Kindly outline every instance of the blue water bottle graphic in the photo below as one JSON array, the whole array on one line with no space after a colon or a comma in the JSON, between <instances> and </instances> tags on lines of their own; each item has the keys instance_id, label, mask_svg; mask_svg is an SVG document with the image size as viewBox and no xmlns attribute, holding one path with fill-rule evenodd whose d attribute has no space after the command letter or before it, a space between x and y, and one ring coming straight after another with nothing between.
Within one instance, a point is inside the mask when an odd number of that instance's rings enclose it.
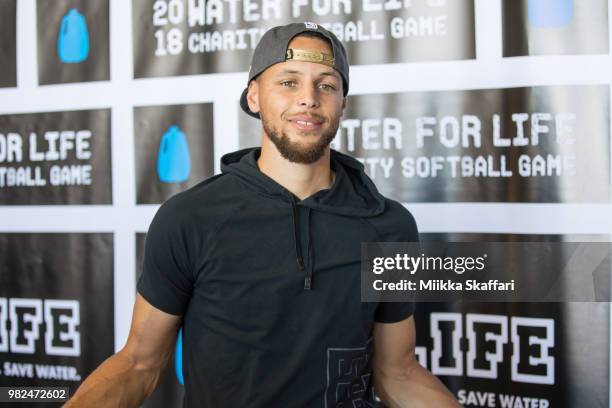
<instances>
[{"instance_id":1,"label":"blue water bottle graphic","mask_svg":"<svg viewBox=\"0 0 612 408\"><path fill-rule=\"evenodd\" d=\"M180 183L185 181L189 178L191 168L189 150L185 135L177 125L172 125L162 137L158 153L157 170L160 181L167 183Z\"/></svg>"},{"instance_id":2,"label":"blue water bottle graphic","mask_svg":"<svg viewBox=\"0 0 612 408\"><path fill-rule=\"evenodd\" d=\"M550 28L561 27L570 23L573 17L573 0L528 0L528 19L530 24L537 27Z\"/></svg>"},{"instance_id":3,"label":"blue water bottle graphic","mask_svg":"<svg viewBox=\"0 0 612 408\"><path fill-rule=\"evenodd\" d=\"M181 385L184 385L183 368L182 358L183 352L183 348L182 335L183 331L182 328L179 331L175 351L175 372L178 380Z\"/></svg>"},{"instance_id":4,"label":"blue water bottle graphic","mask_svg":"<svg viewBox=\"0 0 612 408\"><path fill-rule=\"evenodd\" d=\"M58 37L57 48L58 56L63 63L79 63L85 61L88 57L90 48L89 43L89 37L87 25L85 17L76 10L78 9L72 8L68 12L62 19Z\"/></svg>"}]
</instances>

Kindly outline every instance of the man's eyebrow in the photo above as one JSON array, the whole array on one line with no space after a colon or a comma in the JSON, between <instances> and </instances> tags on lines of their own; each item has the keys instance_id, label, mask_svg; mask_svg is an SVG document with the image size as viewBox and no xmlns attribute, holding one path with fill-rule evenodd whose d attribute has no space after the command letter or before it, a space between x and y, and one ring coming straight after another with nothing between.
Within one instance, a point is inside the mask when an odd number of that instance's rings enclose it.
<instances>
[{"instance_id":1,"label":"man's eyebrow","mask_svg":"<svg viewBox=\"0 0 612 408\"><path fill-rule=\"evenodd\" d=\"M304 74L300 71L291 69L284 69L277 74L277 76L288 75L288 74L295 75L302 75ZM319 76L330 76L334 77L338 79L341 79L339 74L334 70L330 71L325 71L319 74Z\"/></svg>"},{"instance_id":2,"label":"man's eyebrow","mask_svg":"<svg viewBox=\"0 0 612 408\"><path fill-rule=\"evenodd\" d=\"M332 76L338 78L336 79L341 79L339 74L334 70L332 71L327 71L320 74L320 76Z\"/></svg>"}]
</instances>

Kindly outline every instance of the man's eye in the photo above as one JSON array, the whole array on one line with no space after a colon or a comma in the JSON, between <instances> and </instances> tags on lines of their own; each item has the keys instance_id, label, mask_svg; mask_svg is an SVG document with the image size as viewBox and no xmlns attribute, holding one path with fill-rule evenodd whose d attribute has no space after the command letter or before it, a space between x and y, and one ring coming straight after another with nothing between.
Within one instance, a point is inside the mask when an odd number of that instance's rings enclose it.
<instances>
[{"instance_id":1,"label":"man's eye","mask_svg":"<svg viewBox=\"0 0 612 408\"><path fill-rule=\"evenodd\" d=\"M295 86L295 81L291 80L285 80L287 81L283 81L280 83L282 86L291 87Z\"/></svg>"},{"instance_id":2,"label":"man's eye","mask_svg":"<svg viewBox=\"0 0 612 408\"><path fill-rule=\"evenodd\" d=\"M324 83L319 85L320 88L326 91L334 91L336 88L332 85Z\"/></svg>"}]
</instances>

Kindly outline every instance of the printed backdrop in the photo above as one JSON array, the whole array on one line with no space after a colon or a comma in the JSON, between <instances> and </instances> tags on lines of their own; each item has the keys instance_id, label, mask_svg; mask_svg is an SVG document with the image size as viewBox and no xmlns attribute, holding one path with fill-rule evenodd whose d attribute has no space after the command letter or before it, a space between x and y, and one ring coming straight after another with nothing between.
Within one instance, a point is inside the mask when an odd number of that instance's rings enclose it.
<instances>
[{"instance_id":1,"label":"printed backdrop","mask_svg":"<svg viewBox=\"0 0 612 408\"><path fill-rule=\"evenodd\" d=\"M0 385L26 386L34 384L44 386L67 386L73 393L82 380L111 354L114 348L114 335L111 329L114 325L113 266L113 234L54 233L41 234L21 233L2 233L0 237L1 268L0 281L0 360Z\"/></svg>"},{"instance_id":2,"label":"printed backdrop","mask_svg":"<svg viewBox=\"0 0 612 408\"><path fill-rule=\"evenodd\" d=\"M222 154L261 143L260 123L240 111L238 103L254 47L267 28L288 22L314 21L334 31L346 45L351 63L351 88L345 113L332 147L358 158L383 194L402 202L416 217L424 241L610 241L612 237L610 91L612 81L609 20L611 6L607 0L137 0L40 0L25 2L0 0L0 329L0 385L46 385L75 387L104 359L123 346L127 336L147 228L160 203L218 172ZM610 312L608 303L422 303L416 308L418 360L446 383L463 405L475 407L610 407ZM183 390L173 363L145 407L180 406Z\"/></svg>"}]
</instances>

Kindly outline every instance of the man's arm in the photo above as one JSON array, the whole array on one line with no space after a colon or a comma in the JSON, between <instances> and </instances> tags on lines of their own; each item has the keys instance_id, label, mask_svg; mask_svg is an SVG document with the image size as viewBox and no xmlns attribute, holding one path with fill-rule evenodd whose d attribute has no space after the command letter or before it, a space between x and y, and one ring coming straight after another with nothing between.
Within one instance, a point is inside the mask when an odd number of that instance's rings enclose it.
<instances>
[{"instance_id":1,"label":"man's arm","mask_svg":"<svg viewBox=\"0 0 612 408\"><path fill-rule=\"evenodd\" d=\"M147 396L151 394L157 385L164 370L171 358L182 318L163 312L149 304L141 295L137 294L130 331L126 345L118 352L103 362L81 385L65 407L138 407Z\"/></svg>"},{"instance_id":2,"label":"man's arm","mask_svg":"<svg viewBox=\"0 0 612 408\"><path fill-rule=\"evenodd\" d=\"M461 407L446 387L434 376L419 364L415 355L415 328L413 316L397 323L375 323L374 330L373 380L376 393L389 408L435 407Z\"/></svg>"}]
</instances>

